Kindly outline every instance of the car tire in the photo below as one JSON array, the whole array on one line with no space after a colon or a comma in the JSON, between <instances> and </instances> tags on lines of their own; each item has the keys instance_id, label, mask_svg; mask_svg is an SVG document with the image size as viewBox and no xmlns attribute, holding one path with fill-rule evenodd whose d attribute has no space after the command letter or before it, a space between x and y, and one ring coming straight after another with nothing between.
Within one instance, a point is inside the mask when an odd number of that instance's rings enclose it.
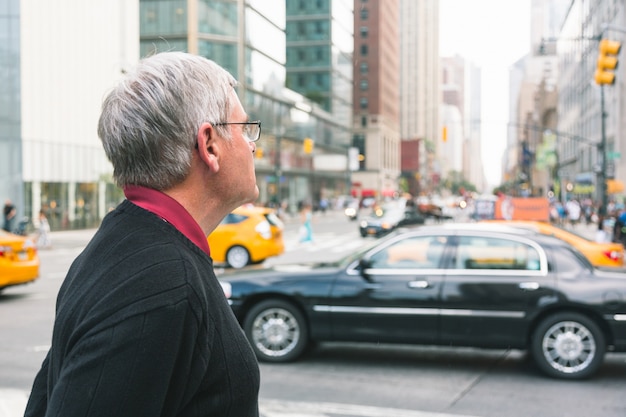
<instances>
[{"instance_id":1,"label":"car tire","mask_svg":"<svg viewBox=\"0 0 626 417\"><path fill-rule=\"evenodd\" d=\"M552 377L571 380L588 378L596 372L602 364L606 350L605 336L595 322L583 314L573 313L560 313L550 316L541 322L534 331L531 343L531 352L536 364L542 372Z\"/></svg>"},{"instance_id":2,"label":"car tire","mask_svg":"<svg viewBox=\"0 0 626 417\"><path fill-rule=\"evenodd\" d=\"M303 354L308 345L308 327L303 315L293 304L282 300L266 300L254 306L247 315L244 321L244 331L257 357L260 361L277 363L293 361Z\"/></svg>"},{"instance_id":3,"label":"car tire","mask_svg":"<svg viewBox=\"0 0 626 417\"><path fill-rule=\"evenodd\" d=\"M237 245L232 247L227 251L226 256L226 261L229 266L233 268L238 269L242 268L246 266L250 263L250 255L247 249L242 246Z\"/></svg>"}]
</instances>

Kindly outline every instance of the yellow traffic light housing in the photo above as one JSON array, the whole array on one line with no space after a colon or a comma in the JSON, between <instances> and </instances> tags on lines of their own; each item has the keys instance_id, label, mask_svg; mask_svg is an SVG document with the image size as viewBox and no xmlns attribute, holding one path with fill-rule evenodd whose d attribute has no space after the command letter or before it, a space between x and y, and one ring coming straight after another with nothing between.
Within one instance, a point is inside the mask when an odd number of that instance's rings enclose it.
<instances>
[{"instance_id":1,"label":"yellow traffic light housing","mask_svg":"<svg viewBox=\"0 0 626 417\"><path fill-rule=\"evenodd\" d=\"M314 143L313 139L309 138L305 138L303 142L303 147L304 153L309 154L311 154L313 151Z\"/></svg>"},{"instance_id":2,"label":"yellow traffic light housing","mask_svg":"<svg viewBox=\"0 0 626 417\"><path fill-rule=\"evenodd\" d=\"M599 47L599 53L597 63L597 67L594 78L596 83L601 85L606 84L613 84L615 80L615 74L613 71L617 68L618 62L617 56L621 48L621 42L607 39L601 39Z\"/></svg>"}]
</instances>

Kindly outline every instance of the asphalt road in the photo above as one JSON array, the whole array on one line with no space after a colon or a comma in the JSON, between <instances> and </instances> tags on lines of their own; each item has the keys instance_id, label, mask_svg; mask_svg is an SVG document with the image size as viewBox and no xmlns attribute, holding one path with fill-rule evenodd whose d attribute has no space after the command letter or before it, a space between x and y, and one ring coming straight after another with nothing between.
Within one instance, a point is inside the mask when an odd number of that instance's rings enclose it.
<instances>
[{"instance_id":1,"label":"asphalt road","mask_svg":"<svg viewBox=\"0 0 626 417\"><path fill-rule=\"evenodd\" d=\"M443 349L408 347L393 347L332 345L315 353L305 361L277 366L261 364L263 378L260 407L263 417L452 417L514 415L504 410L519 403L524 410L515 415L572 416L595 415L611 416L626 415L626 404L616 387L623 385L626 362L623 355L610 359L599 382L573 383L556 382L539 377L527 368L527 364L518 352L449 351ZM5 356L0 362L0 417L17 417L22 415L34 374L47 350L56 293L70 263L96 230L52 232L52 250L42 250L42 277L36 284L8 289L0 296L0 348ZM313 224L316 241L309 245L297 244L298 216L286 219L285 237L287 250L283 256L272 259L267 263L280 263L304 258L310 260L339 257L370 241L358 235L358 223L348 221L341 212L317 213ZM592 240L595 235L596 225L577 225L574 230ZM603 398L602 405L596 405L598 398ZM564 400L572 409L563 408Z\"/></svg>"}]
</instances>

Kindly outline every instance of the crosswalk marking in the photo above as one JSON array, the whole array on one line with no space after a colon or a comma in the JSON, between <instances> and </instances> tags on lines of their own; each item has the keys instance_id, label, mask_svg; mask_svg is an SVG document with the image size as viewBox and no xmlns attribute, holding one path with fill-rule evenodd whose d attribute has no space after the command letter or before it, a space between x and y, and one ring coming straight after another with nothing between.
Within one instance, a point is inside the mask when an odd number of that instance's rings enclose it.
<instances>
[{"instance_id":1,"label":"crosswalk marking","mask_svg":"<svg viewBox=\"0 0 626 417\"><path fill-rule=\"evenodd\" d=\"M391 417L473 417L471 416L453 415L449 414L392 408L386 408L349 404L315 402L317 403L273 400L260 400L260 406L261 416L264 417Z\"/></svg>"},{"instance_id":2,"label":"crosswalk marking","mask_svg":"<svg viewBox=\"0 0 626 417\"><path fill-rule=\"evenodd\" d=\"M452 415L448 414L400 409L336 403L321 403L274 400L268 400L260 399L260 417L387 417L391 416L396 417L472 417L470 416ZM0 417L21 417L24 413L28 398L28 392L14 389L0 389Z\"/></svg>"},{"instance_id":3,"label":"crosswalk marking","mask_svg":"<svg viewBox=\"0 0 626 417\"><path fill-rule=\"evenodd\" d=\"M296 237L285 236L285 253L296 252L316 252L329 250L334 253L339 253L348 252L363 246L366 242L364 239L357 235L339 235L332 233L321 233L314 236L314 242L300 243Z\"/></svg>"}]
</instances>

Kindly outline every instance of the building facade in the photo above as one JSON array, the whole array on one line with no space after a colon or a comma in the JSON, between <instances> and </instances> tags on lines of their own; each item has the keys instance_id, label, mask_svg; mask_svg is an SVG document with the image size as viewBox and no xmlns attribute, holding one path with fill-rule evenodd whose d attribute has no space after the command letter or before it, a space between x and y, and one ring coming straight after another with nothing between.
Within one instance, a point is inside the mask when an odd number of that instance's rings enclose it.
<instances>
[{"instance_id":1,"label":"building facade","mask_svg":"<svg viewBox=\"0 0 626 417\"><path fill-rule=\"evenodd\" d=\"M400 7L400 121L400 133L403 144L401 154L402 177L406 185L406 191L415 196L430 193L434 184L434 147L441 139L440 107L441 103L441 77L439 55L439 2L435 0L414 1L410 0L400 0Z\"/></svg>"},{"instance_id":2,"label":"building facade","mask_svg":"<svg viewBox=\"0 0 626 417\"><path fill-rule=\"evenodd\" d=\"M602 38L622 42L626 41L626 13L624 1L592 0L574 0L569 8L560 32L557 47L559 67L558 90L558 130L557 148L559 159L559 176L571 197L592 197L598 205L623 196L623 190L607 190L608 195L604 194L603 181L607 179L622 182L626 179L626 121L623 116L625 109L623 103L626 91L626 71L623 65L617 65L614 84L600 86L593 81L599 49L599 42ZM593 187L577 187L585 193L572 193L577 185L589 185ZM622 51L619 58L624 56Z\"/></svg>"},{"instance_id":3,"label":"building facade","mask_svg":"<svg viewBox=\"0 0 626 417\"><path fill-rule=\"evenodd\" d=\"M359 170L352 173L353 194L361 196L370 195L377 197L392 196L398 192L398 181L400 177L400 100L399 96L400 80L400 67L399 0L355 0L354 26L355 30L354 45L354 81L353 98L354 128L353 146L358 149L360 161Z\"/></svg>"},{"instance_id":4,"label":"building facade","mask_svg":"<svg viewBox=\"0 0 626 417\"><path fill-rule=\"evenodd\" d=\"M337 9L332 1L306 2L247 0L228 1L186 0L157 1L140 0L141 37L141 56L164 50L183 50L215 60L239 80L238 93L250 118L262 120L262 137L258 144L256 167L261 204L286 206L293 213L302 201L316 202L348 193L349 183L347 156L350 143L350 126L346 124L345 106L336 97L331 85L339 90L346 89L346 80L337 74L344 69L348 51L339 52L334 41L349 36L349 27L338 29L332 18ZM310 98L287 87L287 68L298 63L296 58L287 59L292 55L298 56L301 50L306 65L315 70L303 85L312 84L326 88L323 92L304 91ZM297 48L299 36L315 38L317 48ZM336 2L341 13L351 15L344 2ZM326 17L307 21L306 16L321 13ZM292 17L287 26L287 10ZM343 115L343 121L330 111ZM324 68L318 68L313 64L325 64ZM297 74L292 77L299 83Z\"/></svg>"},{"instance_id":5,"label":"building facade","mask_svg":"<svg viewBox=\"0 0 626 417\"><path fill-rule=\"evenodd\" d=\"M52 229L91 227L96 226L107 211L121 200L121 193L111 182L112 167L106 158L97 134L97 124L102 98L128 65L132 65L138 58L138 29L137 2L122 0L94 0L86 7L78 7L75 0L60 0L53 3L30 0L0 0L1 10L9 12L0 28L3 36L6 60L0 60L3 69L0 73L9 75L9 79L0 83L3 90L0 112L0 168L3 180L0 191L4 197L12 199L21 215L35 223L39 209L45 209Z\"/></svg>"}]
</instances>

